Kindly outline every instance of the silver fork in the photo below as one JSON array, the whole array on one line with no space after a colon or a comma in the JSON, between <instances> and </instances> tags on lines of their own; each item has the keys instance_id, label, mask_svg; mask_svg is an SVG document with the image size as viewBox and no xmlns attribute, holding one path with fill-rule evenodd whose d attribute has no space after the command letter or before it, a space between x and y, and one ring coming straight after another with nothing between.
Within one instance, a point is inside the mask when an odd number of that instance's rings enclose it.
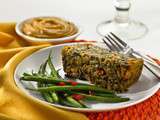
<instances>
[{"instance_id":1,"label":"silver fork","mask_svg":"<svg viewBox=\"0 0 160 120\"><path fill-rule=\"evenodd\" d=\"M154 61L149 57L145 55L144 55L141 53L137 51L136 51L133 49L118 37L114 34L111 32L109 32L111 33L104 37L109 41L110 44L106 45L109 47L109 46L111 47L110 50L112 47L112 50L120 52L122 52L127 55L133 54L141 57L145 60L144 61L154 66L154 67L158 67L156 68L160 69L160 66ZM104 39L102 40L105 42L106 42ZM109 45L111 44L112 46Z\"/></svg>"},{"instance_id":2,"label":"silver fork","mask_svg":"<svg viewBox=\"0 0 160 120\"><path fill-rule=\"evenodd\" d=\"M139 57L143 58L145 62L146 62L160 70L160 66L154 61L147 56L144 55L138 52L133 49L126 43L114 34L111 32L108 34L102 39L103 41L107 46L110 50L121 52L124 54L128 55L132 55L136 57L138 56ZM149 64L144 63L144 66L151 72L159 79L160 79L160 75L153 69L152 69L147 65Z\"/></svg>"}]
</instances>

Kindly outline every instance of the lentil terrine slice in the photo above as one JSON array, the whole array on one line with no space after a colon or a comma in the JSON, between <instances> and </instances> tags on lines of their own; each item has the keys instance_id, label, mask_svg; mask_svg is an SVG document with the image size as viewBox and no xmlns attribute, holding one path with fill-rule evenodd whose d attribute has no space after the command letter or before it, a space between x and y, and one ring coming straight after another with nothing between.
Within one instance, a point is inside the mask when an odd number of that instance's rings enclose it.
<instances>
[{"instance_id":1,"label":"lentil terrine slice","mask_svg":"<svg viewBox=\"0 0 160 120\"><path fill-rule=\"evenodd\" d=\"M62 56L63 68L67 76L77 78L83 79L87 80L96 85L100 87L106 88L106 89L115 91L120 92L126 91L128 87L138 80L142 70L143 66L143 60L140 58L129 57L124 55L117 52L110 51L106 49L90 44L77 44L79 45L65 46L62 50Z\"/></svg>"}]
</instances>

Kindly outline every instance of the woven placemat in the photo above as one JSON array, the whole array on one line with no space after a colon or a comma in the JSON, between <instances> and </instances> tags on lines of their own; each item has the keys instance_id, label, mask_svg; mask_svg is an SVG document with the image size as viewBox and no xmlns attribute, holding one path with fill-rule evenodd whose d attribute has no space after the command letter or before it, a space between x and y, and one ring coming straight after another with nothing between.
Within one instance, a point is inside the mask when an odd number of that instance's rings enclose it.
<instances>
[{"instance_id":1,"label":"woven placemat","mask_svg":"<svg viewBox=\"0 0 160 120\"><path fill-rule=\"evenodd\" d=\"M150 98L141 103L138 104L124 109L114 111L104 112L92 113L88 113L86 114L90 120L160 120L160 90L158 91L157 92L157 93Z\"/></svg>"}]
</instances>

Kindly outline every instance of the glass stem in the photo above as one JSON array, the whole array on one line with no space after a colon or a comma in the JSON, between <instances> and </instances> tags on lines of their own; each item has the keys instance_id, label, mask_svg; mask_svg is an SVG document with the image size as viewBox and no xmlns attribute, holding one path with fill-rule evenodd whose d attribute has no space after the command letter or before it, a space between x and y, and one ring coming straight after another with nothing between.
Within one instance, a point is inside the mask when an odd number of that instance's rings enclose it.
<instances>
[{"instance_id":1,"label":"glass stem","mask_svg":"<svg viewBox=\"0 0 160 120\"><path fill-rule=\"evenodd\" d=\"M131 5L130 0L115 0L115 2L116 14L114 20L115 18L115 22L119 23L123 23L121 24L125 23L129 23L129 19L130 21L129 16L129 10Z\"/></svg>"}]
</instances>

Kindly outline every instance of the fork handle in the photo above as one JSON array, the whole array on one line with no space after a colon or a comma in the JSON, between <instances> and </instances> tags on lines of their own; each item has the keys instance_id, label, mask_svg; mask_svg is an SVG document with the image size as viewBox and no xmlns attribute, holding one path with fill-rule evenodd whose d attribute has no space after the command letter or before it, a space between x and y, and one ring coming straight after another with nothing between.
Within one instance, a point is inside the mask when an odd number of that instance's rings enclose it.
<instances>
[{"instance_id":1,"label":"fork handle","mask_svg":"<svg viewBox=\"0 0 160 120\"><path fill-rule=\"evenodd\" d=\"M157 72L159 71L149 66L148 64L144 63L144 66L154 75L159 79L160 79L160 73L159 75L160 72Z\"/></svg>"},{"instance_id":2,"label":"fork handle","mask_svg":"<svg viewBox=\"0 0 160 120\"><path fill-rule=\"evenodd\" d=\"M144 61L157 68L160 69L160 66L154 61L147 56L142 54L143 53L141 53L137 51L133 51L134 54L139 56L143 58L144 60Z\"/></svg>"},{"instance_id":3,"label":"fork handle","mask_svg":"<svg viewBox=\"0 0 160 120\"><path fill-rule=\"evenodd\" d=\"M160 73L159 75L160 71L160 66L151 61L146 59L144 56L143 54L143 56L139 53L134 51L133 53L135 54L131 54L136 57L135 55L137 55L143 58L145 59L143 60L147 63L144 63L144 66L154 75L159 79L160 79ZM148 63L150 64L147 64Z\"/></svg>"}]
</instances>

